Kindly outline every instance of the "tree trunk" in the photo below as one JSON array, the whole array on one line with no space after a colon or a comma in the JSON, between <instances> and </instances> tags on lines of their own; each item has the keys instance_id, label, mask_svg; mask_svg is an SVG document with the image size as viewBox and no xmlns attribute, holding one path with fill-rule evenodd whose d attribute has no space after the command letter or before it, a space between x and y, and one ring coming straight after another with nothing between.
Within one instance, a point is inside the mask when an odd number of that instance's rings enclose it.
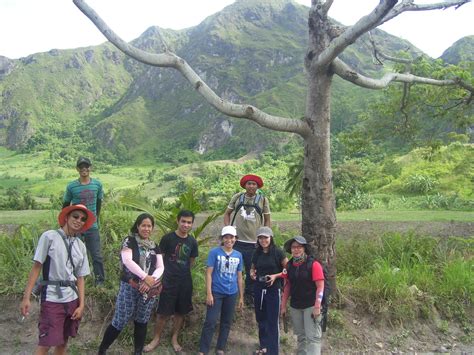
<instances>
[{"instance_id":1,"label":"tree trunk","mask_svg":"<svg viewBox=\"0 0 474 355\"><path fill-rule=\"evenodd\" d=\"M331 290L335 290L336 259L335 242L336 215L335 210L335 200L333 192L330 153L330 96L332 76L329 72L310 73L307 99L306 118L312 132L305 138L304 147L304 173L302 191L302 235L307 238L313 249L315 257L327 265L329 273L329 282L331 286Z\"/></svg>"}]
</instances>

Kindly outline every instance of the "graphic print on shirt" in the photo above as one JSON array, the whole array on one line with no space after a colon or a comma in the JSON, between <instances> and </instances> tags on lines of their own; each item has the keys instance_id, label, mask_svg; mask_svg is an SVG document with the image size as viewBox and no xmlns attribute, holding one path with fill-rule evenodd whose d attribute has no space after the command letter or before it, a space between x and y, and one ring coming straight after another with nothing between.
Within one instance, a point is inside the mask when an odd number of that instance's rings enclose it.
<instances>
[{"instance_id":1,"label":"graphic print on shirt","mask_svg":"<svg viewBox=\"0 0 474 355\"><path fill-rule=\"evenodd\" d=\"M79 195L80 201L80 203L85 205L87 206L92 205L95 201L95 199L96 195L94 191L87 189L83 189L85 190L80 191Z\"/></svg>"},{"instance_id":2,"label":"graphic print on shirt","mask_svg":"<svg viewBox=\"0 0 474 355\"><path fill-rule=\"evenodd\" d=\"M218 258L218 269L220 274L234 274L238 271L237 270L240 260L239 258L221 255L219 255Z\"/></svg>"},{"instance_id":3,"label":"graphic print on shirt","mask_svg":"<svg viewBox=\"0 0 474 355\"><path fill-rule=\"evenodd\" d=\"M256 213L255 208L251 207L246 207L242 206L240 209L240 215L244 220L253 221L255 222L256 220Z\"/></svg>"},{"instance_id":4,"label":"graphic print on shirt","mask_svg":"<svg viewBox=\"0 0 474 355\"><path fill-rule=\"evenodd\" d=\"M175 252L171 255L170 259L171 261L175 261L179 264L181 265L185 265L188 263L190 254L191 253L191 249L187 244L179 243L178 243L175 248Z\"/></svg>"}]
</instances>

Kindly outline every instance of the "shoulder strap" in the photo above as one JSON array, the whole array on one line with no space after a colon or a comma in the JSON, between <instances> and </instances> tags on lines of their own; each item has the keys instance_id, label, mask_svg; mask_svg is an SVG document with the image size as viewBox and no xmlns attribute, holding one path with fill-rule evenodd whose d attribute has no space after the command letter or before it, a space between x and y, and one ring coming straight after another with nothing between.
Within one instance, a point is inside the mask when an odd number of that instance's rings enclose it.
<instances>
[{"instance_id":1,"label":"shoulder strap","mask_svg":"<svg viewBox=\"0 0 474 355\"><path fill-rule=\"evenodd\" d=\"M68 261L69 259L73 268L73 273L76 278L77 278L75 266L72 257L72 243L68 243L66 239L66 237L63 231L59 229L57 231L58 233L61 237L64 243L68 256Z\"/></svg>"},{"instance_id":2,"label":"shoulder strap","mask_svg":"<svg viewBox=\"0 0 474 355\"><path fill-rule=\"evenodd\" d=\"M230 224L230 225L234 225L234 223L238 210L244 205L245 193L241 193L238 198L234 204L234 211L232 220Z\"/></svg>"},{"instance_id":3,"label":"shoulder strap","mask_svg":"<svg viewBox=\"0 0 474 355\"><path fill-rule=\"evenodd\" d=\"M263 212L261 207L260 209L259 203L263 196L259 194L255 195L255 198L253 203L252 204L248 204L244 203L245 201L245 193L241 193L238 199L239 203L235 206L234 204L234 214L231 223L231 225L233 225L237 214L240 209L242 206L253 207L260 217L263 223ZM263 203L265 203L265 200L263 200Z\"/></svg>"}]
</instances>

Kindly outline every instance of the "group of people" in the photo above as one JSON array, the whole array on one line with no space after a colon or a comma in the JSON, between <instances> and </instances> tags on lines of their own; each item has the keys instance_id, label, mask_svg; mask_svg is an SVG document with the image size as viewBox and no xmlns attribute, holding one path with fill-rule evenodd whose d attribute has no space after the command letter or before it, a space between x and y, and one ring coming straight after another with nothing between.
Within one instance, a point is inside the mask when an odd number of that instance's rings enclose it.
<instances>
[{"instance_id":1,"label":"group of people","mask_svg":"<svg viewBox=\"0 0 474 355\"><path fill-rule=\"evenodd\" d=\"M271 227L269 200L258 192L264 181L257 175L245 175L239 182L244 191L233 196L224 214L224 226L219 236L220 245L210 250L207 257L206 280L206 313L199 344L199 354L209 354L217 322L220 324L215 354L224 354L236 307L243 309L244 303L254 308L258 326L259 346L254 354L279 354L279 315L285 315L289 298L291 318L298 343L297 354L319 354L321 346L321 304L324 287L324 277L321 264L313 259L305 238L298 236L287 241L283 247L291 256L289 261L284 251L276 246ZM192 298L193 288L191 270L198 253L198 243L190 234L195 217L192 211L182 210L177 215L177 229L161 238L158 245L151 238L155 224L154 217L147 213L140 213L123 242L120 254L122 269L113 319L105 331L98 350L98 354L105 354L109 348L132 318L134 322L134 354L153 351L158 345L164 329L171 315L173 319L171 341L174 352L183 350L177 339L186 314L193 310ZM64 205L58 217L59 229L47 231L41 235L33 258L34 262L20 307L23 316L28 316L31 305L30 300L32 292L37 289L41 301L39 321L39 339L36 354L46 354L51 346L57 354L65 353L69 337L75 337L84 311L84 277L90 274L87 251L91 254L96 286L102 286L105 279L97 222L103 196L102 185L90 176L91 161L81 157L76 163L80 178L68 185L64 198ZM147 326L154 309L157 315L154 336L151 342L145 346Z\"/></svg>"}]
</instances>

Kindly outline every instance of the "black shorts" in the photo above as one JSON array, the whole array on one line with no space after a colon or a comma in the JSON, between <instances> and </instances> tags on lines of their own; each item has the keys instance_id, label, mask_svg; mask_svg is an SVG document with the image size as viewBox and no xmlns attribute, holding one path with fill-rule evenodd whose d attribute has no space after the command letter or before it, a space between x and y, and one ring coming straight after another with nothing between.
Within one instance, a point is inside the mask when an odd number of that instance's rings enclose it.
<instances>
[{"instance_id":1,"label":"black shorts","mask_svg":"<svg viewBox=\"0 0 474 355\"><path fill-rule=\"evenodd\" d=\"M193 287L191 279L187 279L183 280L176 280L173 282L164 283L164 287L159 299L157 314L168 316L175 314L185 315L193 310L192 299Z\"/></svg>"}]
</instances>

